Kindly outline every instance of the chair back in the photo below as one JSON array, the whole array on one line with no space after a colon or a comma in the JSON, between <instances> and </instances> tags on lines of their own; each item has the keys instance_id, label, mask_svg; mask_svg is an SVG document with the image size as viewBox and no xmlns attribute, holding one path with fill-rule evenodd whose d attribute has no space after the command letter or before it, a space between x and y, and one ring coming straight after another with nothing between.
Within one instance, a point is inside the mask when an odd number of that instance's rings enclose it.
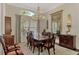
<instances>
[{"instance_id":1,"label":"chair back","mask_svg":"<svg viewBox=\"0 0 79 59\"><path fill-rule=\"evenodd\" d=\"M30 32L27 32L27 38L30 37L32 37L33 39L34 36L32 31L28 31Z\"/></svg>"},{"instance_id":2,"label":"chair back","mask_svg":"<svg viewBox=\"0 0 79 59\"><path fill-rule=\"evenodd\" d=\"M3 37L5 45L8 46L14 45L14 35L8 35L4 34Z\"/></svg>"},{"instance_id":3,"label":"chair back","mask_svg":"<svg viewBox=\"0 0 79 59\"><path fill-rule=\"evenodd\" d=\"M46 43L48 46L48 47L56 45L55 44L55 38L54 34L51 34L47 40L46 38Z\"/></svg>"}]
</instances>

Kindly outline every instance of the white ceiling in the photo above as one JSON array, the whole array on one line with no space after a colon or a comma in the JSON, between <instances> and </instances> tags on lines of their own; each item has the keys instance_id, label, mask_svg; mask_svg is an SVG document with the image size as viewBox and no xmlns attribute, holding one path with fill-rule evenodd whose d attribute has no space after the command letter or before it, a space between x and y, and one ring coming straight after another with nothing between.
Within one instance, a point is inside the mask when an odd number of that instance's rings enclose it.
<instances>
[{"instance_id":1,"label":"white ceiling","mask_svg":"<svg viewBox=\"0 0 79 59\"><path fill-rule=\"evenodd\" d=\"M8 4L11 5L22 8L27 9L32 11L36 11L39 4L39 6L42 12L47 12L63 4L64 3L38 3L40 4L36 3L12 3Z\"/></svg>"}]
</instances>

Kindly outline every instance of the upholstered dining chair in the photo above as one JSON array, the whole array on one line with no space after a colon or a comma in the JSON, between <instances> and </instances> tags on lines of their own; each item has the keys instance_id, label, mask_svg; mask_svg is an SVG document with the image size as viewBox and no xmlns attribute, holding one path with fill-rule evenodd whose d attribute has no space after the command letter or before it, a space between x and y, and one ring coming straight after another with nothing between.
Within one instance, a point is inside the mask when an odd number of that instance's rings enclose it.
<instances>
[{"instance_id":1,"label":"upholstered dining chair","mask_svg":"<svg viewBox=\"0 0 79 59\"><path fill-rule=\"evenodd\" d=\"M23 54L20 49L13 48L9 49L6 47L2 38L0 38L0 42L2 45L4 52L5 55L23 55Z\"/></svg>"},{"instance_id":2,"label":"upholstered dining chair","mask_svg":"<svg viewBox=\"0 0 79 59\"><path fill-rule=\"evenodd\" d=\"M7 49L6 49L1 37L0 38L0 42L4 51L4 54L7 55L16 55L18 54L14 51L10 52L7 52Z\"/></svg>"}]
</instances>

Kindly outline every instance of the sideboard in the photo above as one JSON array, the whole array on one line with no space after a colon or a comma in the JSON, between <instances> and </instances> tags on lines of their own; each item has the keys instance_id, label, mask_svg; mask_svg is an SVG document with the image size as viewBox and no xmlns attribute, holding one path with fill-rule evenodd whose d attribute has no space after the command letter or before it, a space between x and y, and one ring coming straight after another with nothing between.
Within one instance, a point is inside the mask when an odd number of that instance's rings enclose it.
<instances>
[{"instance_id":1,"label":"sideboard","mask_svg":"<svg viewBox=\"0 0 79 59\"><path fill-rule=\"evenodd\" d=\"M59 36L59 45L72 49L76 49L76 36L72 35L64 35L62 34L57 36Z\"/></svg>"}]
</instances>

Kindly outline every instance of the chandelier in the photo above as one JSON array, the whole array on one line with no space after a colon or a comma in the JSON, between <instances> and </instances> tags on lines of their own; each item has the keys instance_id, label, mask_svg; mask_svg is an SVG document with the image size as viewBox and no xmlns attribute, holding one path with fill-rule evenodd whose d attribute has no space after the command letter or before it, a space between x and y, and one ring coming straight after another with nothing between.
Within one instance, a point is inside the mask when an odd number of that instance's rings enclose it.
<instances>
[{"instance_id":1,"label":"chandelier","mask_svg":"<svg viewBox=\"0 0 79 59\"><path fill-rule=\"evenodd\" d=\"M38 37L38 41L40 38L40 20L46 19L45 18L45 17L43 13L42 14L39 6L38 5L37 10L35 16L35 17L37 21L37 29Z\"/></svg>"}]
</instances>

